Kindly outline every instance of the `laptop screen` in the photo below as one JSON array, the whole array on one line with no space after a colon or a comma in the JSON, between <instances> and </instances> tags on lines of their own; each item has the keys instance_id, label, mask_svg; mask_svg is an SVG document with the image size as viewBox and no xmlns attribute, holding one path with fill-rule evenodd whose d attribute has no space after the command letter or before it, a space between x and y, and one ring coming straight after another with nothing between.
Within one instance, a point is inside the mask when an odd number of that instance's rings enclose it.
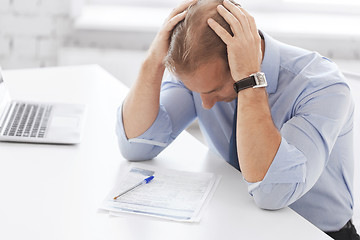
<instances>
[{"instance_id":1,"label":"laptop screen","mask_svg":"<svg viewBox=\"0 0 360 240\"><path fill-rule=\"evenodd\" d=\"M0 103L2 102L5 95L5 90L6 92L5 88L5 84L3 80L1 69L0 67Z\"/></svg>"},{"instance_id":2,"label":"laptop screen","mask_svg":"<svg viewBox=\"0 0 360 240\"><path fill-rule=\"evenodd\" d=\"M6 105L10 100L10 97L6 87L5 84L2 74L1 67L0 68L0 119L1 121L1 117L5 109Z\"/></svg>"}]
</instances>

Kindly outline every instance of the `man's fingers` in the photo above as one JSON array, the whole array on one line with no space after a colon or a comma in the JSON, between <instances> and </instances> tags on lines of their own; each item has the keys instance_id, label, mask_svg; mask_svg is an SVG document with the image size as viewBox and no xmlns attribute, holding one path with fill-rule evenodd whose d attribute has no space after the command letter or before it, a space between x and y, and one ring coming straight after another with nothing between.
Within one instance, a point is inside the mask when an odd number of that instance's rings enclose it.
<instances>
[{"instance_id":1,"label":"man's fingers","mask_svg":"<svg viewBox=\"0 0 360 240\"><path fill-rule=\"evenodd\" d=\"M258 31L254 17L248 13L245 9L241 8L240 8L242 12L246 15L247 18L249 23L250 29L254 37L260 37Z\"/></svg>"},{"instance_id":2,"label":"man's fingers","mask_svg":"<svg viewBox=\"0 0 360 240\"><path fill-rule=\"evenodd\" d=\"M242 27L240 23L235 16L231 13L222 5L218 5L217 9L219 13L225 20L230 26L232 30L234 35L240 35L243 31Z\"/></svg>"},{"instance_id":3,"label":"man's fingers","mask_svg":"<svg viewBox=\"0 0 360 240\"><path fill-rule=\"evenodd\" d=\"M251 28L247 18L247 16L240 8L240 7L227 0L224 0L223 5L224 3L225 8L233 15L234 15L241 25L243 30L243 33L241 33L246 35L246 34L251 32Z\"/></svg>"},{"instance_id":4,"label":"man's fingers","mask_svg":"<svg viewBox=\"0 0 360 240\"><path fill-rule=\"evenodd\" d=\"M187 1L183 1L180 5L173 9L168 18L168 20L172 19L173 18L180 13L181 13L187 9L188 7L198 1L196 0L185 0Z\"/></svg>"},{"instance_id":5,"label":"man's fingers","mask_svg":"<svg viewBox=\"0 0 360 240\"><path fill-rule=\"evenodd\" d=\"M211 28L222 40L227 46L228 44L232 38L232 36L219 24L214 20L211 18L210 18L207 20L208 24Z\"/></svg>"},{"instance_id":6,"label":"man's fingers","mask_svg":"<svg viewBox=\"0 0 360 240\"><path fill-rule=\"evenodd\" d=\"M177 24L184 19L187 13L187 11L184 11L179 14L175 15L174 17L167 21L166 26L165 24L165 29L168 31L174 30L173 29L176 25Z\"/></svg>"}]
</instances>

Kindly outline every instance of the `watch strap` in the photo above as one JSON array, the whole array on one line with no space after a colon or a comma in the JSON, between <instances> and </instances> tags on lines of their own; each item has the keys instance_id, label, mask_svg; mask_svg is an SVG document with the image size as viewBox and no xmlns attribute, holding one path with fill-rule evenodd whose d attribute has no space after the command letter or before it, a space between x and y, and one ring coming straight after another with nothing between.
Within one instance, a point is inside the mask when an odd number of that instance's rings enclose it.
<instances>
[{"instance_id":1,"label":"watch strap","mask_svg":"<svg viewBox=\"0 0 360 240\"><path fill-rule=\"evenodd\" d=\"M253 87L256 85L255 77L252 75L250 76L245 78L241 80L234 83L233 86L236 93L237 93L242 90Z\"/></svg>"}]
</instances>

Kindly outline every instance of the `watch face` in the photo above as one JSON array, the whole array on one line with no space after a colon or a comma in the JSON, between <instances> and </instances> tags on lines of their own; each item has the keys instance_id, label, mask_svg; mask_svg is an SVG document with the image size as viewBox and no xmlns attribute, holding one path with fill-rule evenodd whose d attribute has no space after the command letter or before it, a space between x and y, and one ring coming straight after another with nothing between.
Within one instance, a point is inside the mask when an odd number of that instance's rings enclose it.
<instances>
[{"instance_id":1,"label":"watch face","mask_svg":"<svg viewBox=\"0 0 360 240\"><path fill-rule=\"evenodd\" d=\"M259 72L255 74L256 87L265 87L267 86L267 82L265 76L265 74L260 72Z\"/></svg>"},{"instance_id":2,"label":"watch face","mask_svg":"<svg viewBox=\"0 0 360 240\"><path fill-rule=\"evenodd\" d=\"M252 88L266 87L267 85L267 83L266 78L264 73L260 72L257 73L253 75L255 79L256 85Z\"/></svg>"}]
</instances>

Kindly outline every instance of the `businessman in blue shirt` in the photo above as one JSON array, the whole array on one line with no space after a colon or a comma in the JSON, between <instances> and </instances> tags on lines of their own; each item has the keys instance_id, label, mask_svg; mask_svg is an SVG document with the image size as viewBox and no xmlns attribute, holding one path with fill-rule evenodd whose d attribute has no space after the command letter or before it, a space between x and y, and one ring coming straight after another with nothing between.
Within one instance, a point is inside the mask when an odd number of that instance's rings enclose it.
<instances>
[{"instance_id":1,"label":"businessman in blue shirt","mask_svg":"<svg viewBox=\"0 0 360 240\"><path fill-rule=\"evenodd\" d=\"M136 80L118 113L117 133L122 154L129 160L142 160L154 158L180 134L196 117L210 147L241 172L248 185L248 190L259 207L265 209L279 209L288 206L335 239L360 239L351 221L353 213L353 117L354 107L349 88L343 76L334 63L316 53L280 43L258 29L252 16L234 2L225 0L195 0L185 2L173 10L154 40Z\"/></svg>"}]
</instances>

